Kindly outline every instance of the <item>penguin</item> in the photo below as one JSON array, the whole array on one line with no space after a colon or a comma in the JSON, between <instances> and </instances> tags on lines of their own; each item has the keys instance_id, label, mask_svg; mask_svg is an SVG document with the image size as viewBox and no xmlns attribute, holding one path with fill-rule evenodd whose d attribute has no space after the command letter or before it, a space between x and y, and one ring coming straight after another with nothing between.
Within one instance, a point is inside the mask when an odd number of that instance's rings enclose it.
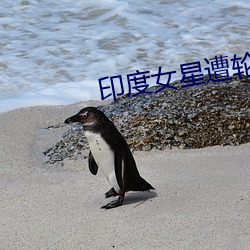
<instances>
[{"instance_id":1,"label":"penguin","mask_svg":"<svg viewBox=\"0 0 250 250\"><path fill-rule=\"evenodd\" d=\"M64 123L68 124L76 122L80 123L82 126L90 148L88 163L90 172L94 175L96 175L99 168L103 173L112 187L109 191L105 193L105 198L118 196L118 199L111 202L101 207L101 208L108 209L114 208L122 205L125 197L125 193L129 191L147 191L155 189L148 182L141 177L137 168L136 163L127 143L125 139L113 124L102 111L94 107L86 107L81 110L75 115L66 119Z\"/></svg>"}]
</instances>

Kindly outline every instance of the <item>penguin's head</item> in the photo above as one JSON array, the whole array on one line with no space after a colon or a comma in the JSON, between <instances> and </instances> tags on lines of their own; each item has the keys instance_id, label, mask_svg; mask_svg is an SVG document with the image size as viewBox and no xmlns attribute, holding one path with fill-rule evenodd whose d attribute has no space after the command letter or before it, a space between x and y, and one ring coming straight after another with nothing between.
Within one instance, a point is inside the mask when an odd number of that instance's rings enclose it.
<instances>
[{"instance_id":1,"label":"penguin's head","mask_svg":"<svg viewBox=\"0 0 250 250\"><path fill-rule=\"evenodd\" d=\"M66 119L65 122L65 123L69 124L71 123L78 122L82 124L85 128L90 127L97 126L103 123L103 121L107 120L109 121L108 119L101 111L94 107L87 107L81 110L75 115Z\"/></svg>"}]
</instances>

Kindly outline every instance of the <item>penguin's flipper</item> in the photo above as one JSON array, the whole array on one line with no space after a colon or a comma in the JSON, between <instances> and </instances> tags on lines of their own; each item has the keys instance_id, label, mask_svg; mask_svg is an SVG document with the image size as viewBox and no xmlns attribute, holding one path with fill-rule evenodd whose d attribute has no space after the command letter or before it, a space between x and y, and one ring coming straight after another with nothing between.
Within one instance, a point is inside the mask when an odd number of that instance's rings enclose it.
<instances>
[{"instance_id":1,"label":"penguin's flipper","mask_svg":"<svg viewBox=\"0 0 250 250\"><path fill-rule=\"evenodd\" d=\"M122 173L122 149L120 147L116 147L115 150L114 164L115 166L115 173L117 181L118 184L121 190L123 190L123 186Z\"/></svg>"},{"instance_id":2,"label":"penguin's flipper","mask_svg":"<svg viewBox=\"0 0 250 250\"><path fill-rule=\"evenodd\" d=\"M93 156L90 150L89 155L89 160L88 158L89 168L90 172L94 175L96 175L98 170L98 165L97 165Z\"/></svg>"},{"instance_id":3,"label":"penguin's flipper","mask_svg":"<svg viewBox=\"0 0 250 250\"><path fill-rule=\"evenodd\" d=\"M114 190L116 189L112 188L107 192L106 191L105 196L106 198L113 197L117 196L119 194Z\"/></svg>"}]
</instances>

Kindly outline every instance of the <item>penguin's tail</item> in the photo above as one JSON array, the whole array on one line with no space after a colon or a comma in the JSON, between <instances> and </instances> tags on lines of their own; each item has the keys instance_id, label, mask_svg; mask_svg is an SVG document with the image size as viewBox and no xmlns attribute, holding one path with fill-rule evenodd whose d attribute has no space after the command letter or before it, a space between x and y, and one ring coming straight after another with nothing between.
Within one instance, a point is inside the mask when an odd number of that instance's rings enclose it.
<instances>
[{"instance_id":1,"label":"penguin's tail","mask_svg":"<svg viewBox=\"0 0 250 250\"><path fill-rule=\"evenodd\" d=\"M140 176L139 177L136 182L133 186L131 191L145 191L154 190L154 187L145 180Z\"/></svg>"}]
</instances>

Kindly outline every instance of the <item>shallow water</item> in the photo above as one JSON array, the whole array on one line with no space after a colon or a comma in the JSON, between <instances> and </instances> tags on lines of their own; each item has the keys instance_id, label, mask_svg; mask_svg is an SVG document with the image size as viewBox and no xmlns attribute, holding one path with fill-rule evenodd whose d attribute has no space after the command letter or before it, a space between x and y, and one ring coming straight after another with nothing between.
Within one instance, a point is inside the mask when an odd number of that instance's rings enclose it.
<instances>
[{"instance_id":1,"label":"shallow water","mask_svg":"<svg viewBox=\"0 0 250 250\"><path fill-rule=\"evenodd\" d=\"M173 80L181 77L180 64L200 61L202 67L207 67L204 58L210 59L220 55L228 56L229 61L235 55L243 57L248 50L250 39L249 18L250 4L243 1L202 1L194 0L186 1L182 0L176 1L131 1L100 0L95 1L77 0L73 2L68 0L58 2L47 0L33 1L29 0L17 1L2 0L0 7L0 68L1 72L0 87L0 111L5 111L23 107L38 105L53 105L64 104L93 99L101 100L98 79L108 76L122 75L125 83L127 74L149 70L151 74L156 74L160 65L163 72L172 71L178 71L172 76ZM148 82L155 85L155 79L151 78Z\"/></svg>"}]
</instances>

